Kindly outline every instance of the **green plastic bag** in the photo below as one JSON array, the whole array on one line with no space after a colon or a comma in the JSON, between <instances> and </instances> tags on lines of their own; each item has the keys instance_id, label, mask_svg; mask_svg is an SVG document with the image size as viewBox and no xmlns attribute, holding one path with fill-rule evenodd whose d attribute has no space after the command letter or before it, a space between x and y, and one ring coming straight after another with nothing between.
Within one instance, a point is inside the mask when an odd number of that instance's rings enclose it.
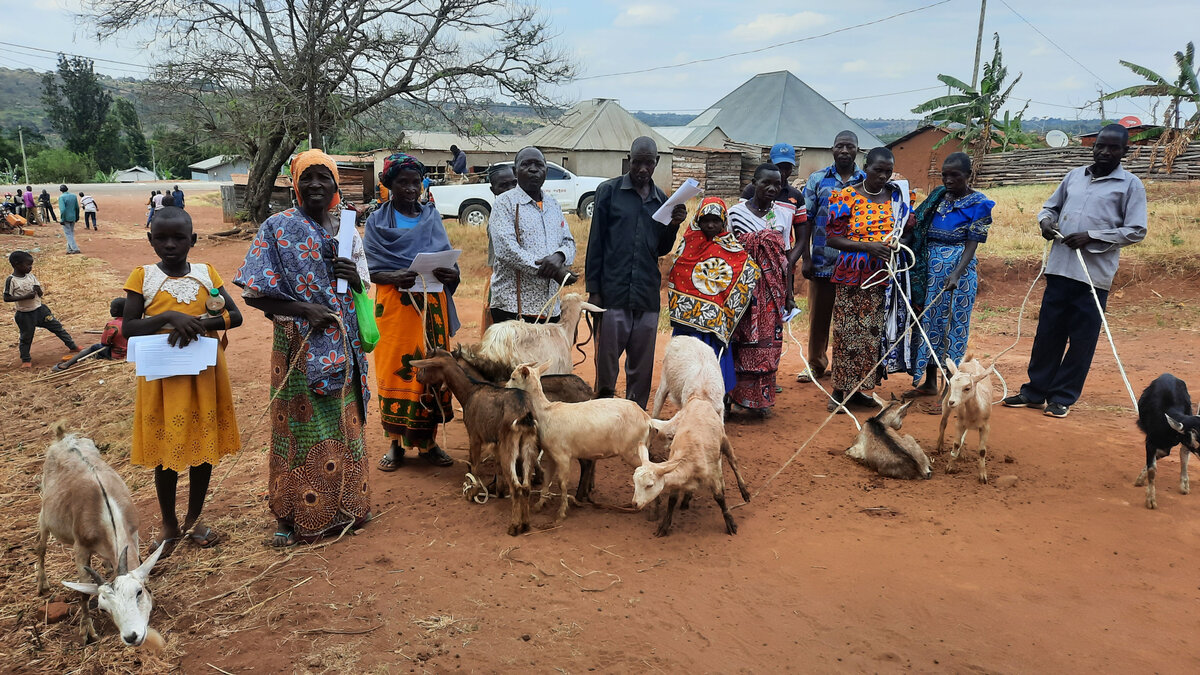
<instances>
[{"instance_id":1,"label":"green plastic bag","mask_svg":"<svg viewBox=\"0 0 1200 675\"><path fill-rule=\"evenodd\" d=\"M374 303L364 290L355 291L351 289L360 332L360 339L363 352L367 353L372 352L379 340L380 336L375 319Z\"/></svg>"}]
</instances>

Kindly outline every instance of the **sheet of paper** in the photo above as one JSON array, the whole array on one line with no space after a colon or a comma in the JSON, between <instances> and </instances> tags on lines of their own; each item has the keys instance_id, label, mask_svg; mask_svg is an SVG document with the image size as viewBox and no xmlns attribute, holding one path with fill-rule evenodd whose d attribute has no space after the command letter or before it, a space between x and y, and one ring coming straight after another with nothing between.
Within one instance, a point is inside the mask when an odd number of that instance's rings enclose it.
<instances>
[{"instance_id":1,"label":"sheet of paper","mask_svg":"<svg viewBox=\"0 0 1200 675\"><path fill-rule=\"evenodd\" d=\"M357 214L353 209L346 208L341 211L339 232L337 238L338 242L337 253L338 257L351 259L353 251L353 239ZM337 279L336 292L344 295L348 290L348 281L344 279Z\"/></svg>"},{"instance_id":2,"label":"sheet of paper","mask_svg":"<svg viewBox=\"0 0 1200 675\"><path fill-rule=\"evenodd\" d=\"M694 178L687 178L680 186L670 197L653 215L653 219L665 225L669 224L671 220L671 213L676 205L685 203L703 192L698 183Z\"/></svg>"},{"instance_id":3,"label":"sheet of paper","mask_svg":"<svg viewBox=\"0 0 1200 675\"><path fill-rule=\"evenodd\" d=\"M418 253L409 269L419 275L411 290L413 292L425 292L434 293L443 291L443 284L433 276L433 270L439 268L452 268L461 254L461 250L457 249L432 253Z\"/></svg>"},{"instance_id":4,"label":"sheet of paper","mask_svg":"<svg viewBox=\"0 0 1200 675\"><path fill-rule=\"evenodd\" d=\"M788 312L784 314L783 319L783 323L786 324L788 323L802 312L799 308L794 308Z\"/></svg>"},{"instance_id":5,"label":"sheet of paper","mask_svg":"<svg viewBox=\"0 0 1200 675\"><path fill-rule=\"evenodd\" d=\"M195 375L216 364L218 340L203 336L183 347L173 347L168 344L168 334L157 334L148 336L136 336L128 339L127 361L135 363L137 376L150 380L156 380L179 375Z\"/></svg>"}]
</instances>

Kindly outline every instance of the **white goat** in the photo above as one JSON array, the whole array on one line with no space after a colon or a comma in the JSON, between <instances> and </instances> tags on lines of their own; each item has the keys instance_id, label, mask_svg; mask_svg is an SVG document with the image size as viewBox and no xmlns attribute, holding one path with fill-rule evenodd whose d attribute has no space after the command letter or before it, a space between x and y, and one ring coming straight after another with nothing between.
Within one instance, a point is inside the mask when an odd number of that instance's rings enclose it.
<instances>
[{"instance_id":1,"label":"white goat","mask_svg":"<svg viewBox=\"0 0 1200 675\"><path fill-rule=\"evenodd\" d=\"M88 595L97 595L97 607L109 613L125 645L139 646L152 634L152 642L161 639L148 625L153 600L144 582L163 551L163 544L139 565L138 512L122 479L100 456L92 440L73 434L67 435L60 423L55 428L57 439L47 450L42 479L42 505L38 520L39 538L36 547L36 572L39 595L48 591L44 563L48 536L52 534L65 545L74 547L74 558L82 583L63 582L66 587L85 594L81 607L80 635L85 644L96 636L88 609ZM92 554L98 554L115 572L115 578L107 583L90 565Z\"/></svg>"},{"instance_id":2,"label":"white goat","mask_svg":"<svg viewBox=\"0 0 1200 675\"><path fill-rule=\"evenodd\" d=\"M548 401L539 378L548 365L522 364L515 369L507 386L521 389L527 392L537 426L538 439L542 450L551 460L551 469L547 473L541 497L534 508L539 509L544 505L557 482L561 499L555 525L565 520L568 501L566 489L572 459L596 460L617 456L633 468L648 460L650 435L657 425L641 407L629 400L613 398L570 403Z\"/></svg>"},{"instance_id":3,"label":"white goat","mask_svg":"<svg viewBox=\"0 0 1200 675\"><path fill-rule=\"evenodd\" d=\"M652 463L647 456L633 474L635 508L641 509L660 496L664 490L669 491L667 511L656 532L656 536L666 536L669 532L674 510L681 495L686 509L693 492L707 486L722 511L728 534L736 534L737 526L725 502L722 456L728 461L743 499L748 502L751 496L740 475L732 447L725 433L721 415L712 409L710 400L698 394L687 399L682 408L660 431L668 435L674 434L668 459L661 463Z\"/></svg>"},{"instance_id":4,"label":"white goat","mask_svg":"<svg viewBox=\"0 0 1200 675\"><path fill-rule=\"evenodd\" d=\"M571 293L562 297L559 323L542 323L532 324L517 320L494 324L487 329L477 353L479 357L502 364L510 371L523 363L550 363L546 374L570 374L574 368L570 349L574 346L578 323L584 310L596 313L604 310L585 301L579 294Z\"/></svg>"},{"instance_id":5,"label":"white goat","mask_svg":"<svg viewBox=\"0 0 1200 675\"><path fill-rule=\"evenodd\" d=\"M665 354L659 385L655 396L651 417L658 418L667 396L678 407L695 395L711 402L719 417L724 420L724 383L717 358L711 347L693 336L675 336L669 341Z\"/></svg>"},{"instance_id":6,"label":"white goat","mask_svg":"<svg viewBox=\"0 0 1200 675\"><path fill-rule=\"evenodd\" d=\"M968 430L977 430L979 437L979 482L987 484L986 461L987 441L990 428L990 416L992 404L992 390L991 369L986 367L972 356L968 355L961 365L956 366L951 359L946 358L946 365L951 376L948 382L939 429L937 452L942 451L946 429L951 413L955 413L959 438L951 453L946 472L955 473L954 463L964 447Z\"/></svg>"}]
</instances>

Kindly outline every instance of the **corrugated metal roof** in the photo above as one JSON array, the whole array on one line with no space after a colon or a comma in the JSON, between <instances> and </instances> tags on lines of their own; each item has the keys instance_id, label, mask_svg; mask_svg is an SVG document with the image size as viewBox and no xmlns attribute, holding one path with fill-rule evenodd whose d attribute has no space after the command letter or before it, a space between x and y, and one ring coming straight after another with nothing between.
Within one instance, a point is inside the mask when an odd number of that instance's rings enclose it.
<instances>
[{"instance_id":1,"label":"corrugated metal roof","mask_svg":"<svg viewBox=\"0 0 1200 675\"><path fill-rule=\"evenodd\" d=\"M724 138L729 136L717 125L698 126L692 125L687 126L653 127L651 128L665 137L676 147L698 147L713 131L718 131Z\"/></svg>"},{"instance_id":2,"label":"corrugated metal roof","mask_svg":"<svg viewBox=\"0 0 1200 675\"><path fill-rule=\"evenodd\" d=\"M619 151L627 153L634 139L643 136L651 137L658 146L659 153L669 153L673 144L646 124L636 119L613 99L592 99L578 103L563 114L559 120L532 132L522 139L524 145L531 145L542 149Z\"/></svg>"},{"instance_id":3,"label":"corrugated metal roof","mask_svg":"<svg viewBox=\"0 0 1200 675\"><path fill-rule=\"evenodd\" d=\"M719 126L732 140L769 146L782 142L801 147L830 148L838 131L851 130L859 136L859 147L866 149L882 146L882 142L790 72L778 71L756 75L695 118L688 126Z\"/></svg>"},{"instance_id":4,"label":"corrugated metal roof","mask_svg":"<svg viewBox=\"0 0 1200 675\"><path fill-rule=\"evenodd\" d=\"M526 145L519 136L483 136L469 137L452 132L416 131L403 131L402 144L413 150L438 151L448 152L451 145L456 145L465 152L469 153L473 152L514 153Z\"/></svg>"},{"instance_id":5,"label":"corrugated metal roof","mask_svg":"<svg viewBox=\"0 0 1200 675\"><path fill-rule=\"evenodd\" d=\"M236 160L238 156L224 155L218 155L196 163L189 165L188 169L194 169L198 171L207 171L222 165Z\"/></svg>"}]
</instances>

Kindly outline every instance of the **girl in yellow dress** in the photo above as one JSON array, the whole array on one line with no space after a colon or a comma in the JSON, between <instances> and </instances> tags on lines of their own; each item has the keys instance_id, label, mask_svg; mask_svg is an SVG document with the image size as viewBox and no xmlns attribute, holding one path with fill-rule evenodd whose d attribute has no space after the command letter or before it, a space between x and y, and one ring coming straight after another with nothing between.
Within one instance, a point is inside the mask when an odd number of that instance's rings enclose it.
<instances>
[{"instance_id":1,"label":"girl in yellow dress","mask_svg":"<svg viewBox=\"0 0 1200 675\"><path fill-rule=\"evenodd\" d=\"M151 381L138 377L131 463L154 468L156 491L163 519L161 541L166 543L162 557L168 556L185 533L197 545L206 548L219 543L216 531L198 523L214 465L223 456L241 448L223 346L218 346L216 365L196 375L182 375ZM122 332L127 338L169 332L168 344L181 347L201 336L217 337L217 331L241 326L242 316L212 265L188 263L188 253L196 241L190 216L183 209L168 207L155 211L148 240L161 261L134 269L124 286L127 296ZM189 508L181 528L176 513L176 490L179 470L189 468ZM225 303L220 315L209 313L206 304L214 288ZM150 550L157 548L160 542L152 542Z\"/></svg>"}]
</instances>

